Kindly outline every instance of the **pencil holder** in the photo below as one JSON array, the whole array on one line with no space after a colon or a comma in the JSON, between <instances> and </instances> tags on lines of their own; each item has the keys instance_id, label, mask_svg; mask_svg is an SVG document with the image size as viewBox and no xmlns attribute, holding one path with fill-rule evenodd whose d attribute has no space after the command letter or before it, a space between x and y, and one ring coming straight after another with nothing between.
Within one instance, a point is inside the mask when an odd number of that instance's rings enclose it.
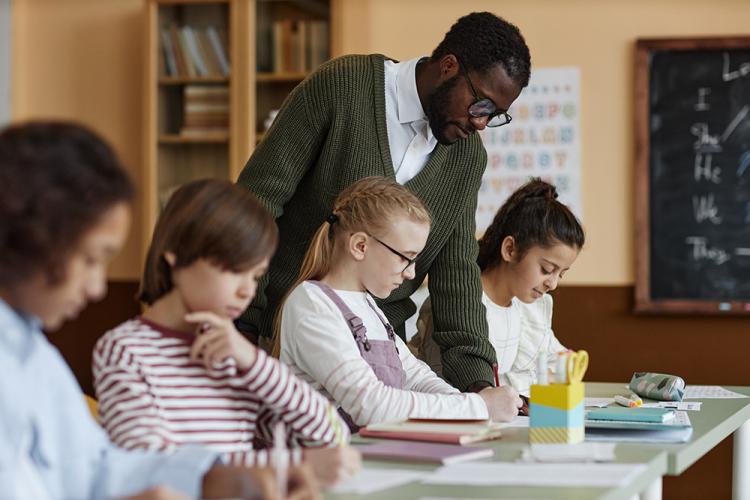
<instances>
[{"instance_id":1,"label":"pencil holder","mask_svg":"<svg viewBox=\"0 0 750 500\"><path fill-rule=\"evenodd\" d=\"M570 443L578 443L584 441L584 382L572 382L567 384L531 385L529 405L530 419L529 437L532 444Z\"/></svg>"}]
</instances>

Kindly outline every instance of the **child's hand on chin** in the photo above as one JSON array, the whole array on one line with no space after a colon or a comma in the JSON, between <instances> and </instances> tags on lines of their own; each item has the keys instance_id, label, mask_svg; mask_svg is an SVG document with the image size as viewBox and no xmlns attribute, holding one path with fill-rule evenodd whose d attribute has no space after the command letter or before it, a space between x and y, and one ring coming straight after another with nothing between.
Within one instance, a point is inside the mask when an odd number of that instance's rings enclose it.
<instances>
[{"instance_id":1,"label":"child's hand on chin","mask_svg":"<svg viewBox=\"0 0 750 500\"><path fill-rule=\"evenodd\" d=\"M211 312L193 312L185 315L185 321L195 324L199 332L191 348L190 357L192 361L200 361L209 369L214 364L228 357L232 357L240 370L247 370L255 362L257 355L256 347L237 331L231 319L219 316Z\"/></svg>"}]
</instances>

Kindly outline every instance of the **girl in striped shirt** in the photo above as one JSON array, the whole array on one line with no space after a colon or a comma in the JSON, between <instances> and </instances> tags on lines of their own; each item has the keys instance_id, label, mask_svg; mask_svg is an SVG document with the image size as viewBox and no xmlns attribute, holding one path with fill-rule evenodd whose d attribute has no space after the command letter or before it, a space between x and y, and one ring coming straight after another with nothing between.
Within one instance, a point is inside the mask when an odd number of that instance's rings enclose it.
<instances>
[{"instance_id":1,"label":"girl in striped shirt","mask_svg":"<svg viewBox=\"0 0 750 500\"><path fill-rule=\"evenodd\" d=\"M323 484L332 484L358 470L359 454L346 444L350 433L329 402L308 384L293 375L288 368L255 347L235 329L232 321L249 306L277 243L277 229L272 217L252 195L226 181L204 180L184 185L173 194L157 223L147 257L139 298L150 307L141 315L106 333L97 343L93 359L94 380L103 424L114 443L129 449L172 451L186 444L204 444L224 453L226 461L236 464L267 464L270 454L262 447L273 440L270 429L279 421L287 428L291 462L308 461Z\"/></svg>"},{"instance_id":2,"label":"girl in striped shirt","mask_svg":"<svg viewBox=\"0 0 750 500\"><path fill-rule=\"evenodd\" d=\"M430 232L430 214L419 198L396 182L380 177L361 179L337 196L331 213L315 234L305 257L299 278L284 301L277 323L274 352L300 377L322 391L337 404L353 430L366 424L412 418L452 418L510 420L516 414L521 401L511 387L489 387L478 394L464 394L445 382L412 355L401 338L397 337L374 298L384 298L399 288L404 279L414 279L417 262Z\"/></svg>"}]
</instances>

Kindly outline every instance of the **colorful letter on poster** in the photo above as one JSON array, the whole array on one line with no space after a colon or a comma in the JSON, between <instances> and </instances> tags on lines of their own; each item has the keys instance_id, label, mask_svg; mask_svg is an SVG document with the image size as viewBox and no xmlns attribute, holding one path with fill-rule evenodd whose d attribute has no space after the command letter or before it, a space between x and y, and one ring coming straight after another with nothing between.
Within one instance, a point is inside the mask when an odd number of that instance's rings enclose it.
<instances>
[{"instance_id":1,"label":"colorful letter on poster","mask_svg":"<svg viewBox=\"0 0 750 500\"><path fill-rule=\"evenodd\" d=\"M497 210L511 193L531 177L539 177L557 186L560 200L568 205L578 217L582 218L580 175L580 75L578 68L540 68L532 71L530 82L509 110L512 120L510 124L496 128L486 128L481 134L488 156L488 163L479 193L476 219L478 235L482 233L491 222Z\"/></svg>"}]
</instances>

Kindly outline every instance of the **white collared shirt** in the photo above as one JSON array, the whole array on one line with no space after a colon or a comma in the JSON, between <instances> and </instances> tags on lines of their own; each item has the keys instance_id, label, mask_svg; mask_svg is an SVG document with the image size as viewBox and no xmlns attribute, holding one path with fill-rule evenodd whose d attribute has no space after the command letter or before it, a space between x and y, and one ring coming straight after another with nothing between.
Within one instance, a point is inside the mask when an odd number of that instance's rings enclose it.
<instances>
[{"instance_id":1,"label":"white collared shirt","mask_svg":"<svg viewBox=\"0 0 750 500\"><path fill-rule=\"evenodd\" d=\"M438 142L432 132L417 92L415 72L417 63L423 57L419 57L399 63L389 60L385 60L385 88L387 133L392 162L397 182L404 184L414 177L423 169Z\"/></svg>"}]
</instances>

